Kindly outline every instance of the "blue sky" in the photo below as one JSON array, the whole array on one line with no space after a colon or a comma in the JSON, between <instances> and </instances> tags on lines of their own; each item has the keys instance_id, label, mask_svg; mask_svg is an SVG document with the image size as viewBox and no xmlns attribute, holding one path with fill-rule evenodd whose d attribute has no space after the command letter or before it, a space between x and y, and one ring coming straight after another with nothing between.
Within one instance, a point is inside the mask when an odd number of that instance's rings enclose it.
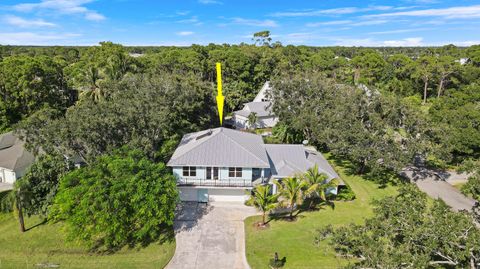
<instances>
[{"instance_id":1,"label":"blue sky","mask_svg":"<svg viewBox=\"0 0 480 269\"><path fill-rule=\"evenodd\" d=\"M194 44L251 42L251 37L254 32L265 30L271 30L273 39L284 44L325 46L332 45L357 46L417 46L453 44L460 45L480 44L480 0L474 1L461 0L451 1L423 0L405 0L393 1L387 0L365 1L319 0L315 1L299 0L246 0L240 1L210 0L159 1L135 0L0 0L0 44L21 45L91 45L106 40L127 45L176 45L181 46Z\"/></svg>"}]
</instances>

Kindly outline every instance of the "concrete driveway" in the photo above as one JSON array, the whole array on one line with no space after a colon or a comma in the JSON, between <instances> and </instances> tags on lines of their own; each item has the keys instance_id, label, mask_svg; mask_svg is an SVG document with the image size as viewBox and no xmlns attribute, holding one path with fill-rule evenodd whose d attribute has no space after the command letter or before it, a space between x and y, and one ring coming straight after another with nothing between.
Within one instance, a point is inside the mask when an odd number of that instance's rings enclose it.
<instances>
[{"instance_id":1,"label":"concrete driveway","mask_svg":"<svg viewBox=\"0 0 480 269\"><path fill-rule=\"evenodd\" d=\"M174 256L166 268L171 269L198 269L202 268L229 269L238 269L249 268L245 256L245 246L244 225L243 221L246 217L257 214L255 209L244 205L240 203L230 202L219 202L206 204L192 203L182 203L178 209L175 223L176 243L176 250Z\"/></svg>"},{"instance_id":2,"label":"concrete driveway","mask_svg":"<svg viewBox=\"0 0 480 269\"><path fill-rule=\"evenodd\" d=\"M403 174L418 186L420 190L424 192L431 197L435 199L440 198L453 209L457 211L464 210L471 211L473 206L475 205L475 200L465 196L458 190L448 183L447 181L458 181L466 178L468 176L446 171L439 171L418 167L409 167L403 170Z\"/></svg>"}]
</instances>

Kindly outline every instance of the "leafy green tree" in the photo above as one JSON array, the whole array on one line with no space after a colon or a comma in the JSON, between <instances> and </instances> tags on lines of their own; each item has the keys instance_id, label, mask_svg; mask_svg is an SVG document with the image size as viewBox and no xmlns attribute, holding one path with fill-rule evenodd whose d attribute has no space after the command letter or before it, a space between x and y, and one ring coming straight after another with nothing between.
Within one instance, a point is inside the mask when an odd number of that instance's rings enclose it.
<instances>
[{"instance_id":1,"label":"leafy green tree","mask_svg":"<svg viewBox=\"0 0 480 269\"><path fill-rule=\"evenodd\" d=\"M421 80L423 83L423 105L425 105L427 100L429 84L433 79L435 75L436 71L436 60L434 57L430 56L423 56L417 60L416 70L415 71L412 75L414 79Z\"/></svg>"},{"instance_id":2,"label":"leafy green tree","mask_svg":"<svg viewBox=\"0 0 480 269\"><path fill-rule=\"evenodd\" d=\"M156 240L161 236L168 232L173 223L175 207L178 200L178 193L175 179L163 163L152 163L141 151L135 150L129 151L124 148L110 155L101 156L91 165L72 171L63 177L49 217L52 221L64 221L68 239L82 242L94 250L103 251L115 251L126 245L147 244Z\"/></svg>"},{"instance_id":3,"label":"leafy green tree","mask_svg":"<svg viewBox=\"0 0 480 269\"><path fill-rule=\"evenodd\" d=\"M473 160L468 160L463 163L461 170L461 172L465 172L470 173L470 175L466 184L462 186L461 190L465 195L470 196L474 199L478 201L480 204L480 160L475 161Z\"/></svg>"},{"instance_id":4,"label":"leafy green tree","mask_svg":"<svg viewBox=\"0 0 480 269\"><path fill-rule=\"evenodd\" d=\"M253 200L253 205L262 212L262 225L266 225L266 214L277 207L278 205L278 194L272 194L272 190L271 186L267 184L268 185L260 185L254 188L252 196Z\"/></svg>"},{"instance_id":5,"label":"leafy green tree","mask_svg":"<svg viewBox=\"0 0 480 269\"><path fill-rule=\"evenodd\" d=\"M103 100L109 96L108 84L119 82L125 75L136 71L138 65L135 61L127 52L123 46L109 42L101 42L99 46L93 46L88 48L82 55L79 61L66 68L66 72L68 76L71 85L80 92L80 96L82 100L92 100L96 102Z\"/></svg>"},{"instance_id":6,"label":"leafy green tree","mask_svg":"<svg viewBox=\"0 0 480 269\"><path fill-rule=\"evenodd\" d=\"M339 254L359 258L352 267L357 268L373 267L390 268L435 268L441 266L468 268L475 268L480 263L480 246L478 242L480 238L480 230L476 227L471 214L452 211L442 200L435 200L432 205L428 205L426 195L418 190L412 183L401 188L398 195L394 197L388 197L375 202L374 216L366 220L365 224L360 225L352 224L347 227L343 227L333 231L333 236L326 236L322 230L317 238L321 240L327 238Z\"/></svg>"},{"instance_id":7,"label":"leafy green tree","mask_svg":"<svg viewBox=\"0 0 480 269\"><path fill-rule=\"evenodd\" d=\"M21 201L20 205L23 210L23 212L29 216L34 215L41 215L46 217L52 204L57 191L60 178L70 170L73 166L62 156L41 155L34 164L30 167L25 175L15 182L15 188L19 201Z\"/></svg>"},{"instance_id":8,"label":"leafy green tree","mask_svg":"<svg viewBox=\"0 0 480 269\"><path fill-rule=\"evenodd\" d=\"M280 181L275 181L277 188L277 192L281 198L280 199L280 204L289 207L289 215L290 219L293 219L293 214L295 207L299 205L303 202L304 196L303 190L305 186L305 182L300 179L296 177L288 177L290 178L285 178Z\"/></svg>"},{"instance_id":9,"label":"leafy green tree","mask_svg":"<svg viewBox=\"0 0 480 269\"><path fill-rule=\"evenodd\" d=\"M440 56L437 63L437 67L439 79L439 81L437 93L437 97L440 97L442 95L443 91L447 84L450 80L452 76L453 75L459 71L460 66L455 60L452 56Z\"/></svg>"},{"instance_id":10,"label":"leafy green tree","mask_svg":"<svg viewBox=\"0 0 480 269\"><path fill-rule=\"evenodd\" d=\"M476 84L472 84L453 92L449 92L444 96L436 100L428 112L433 124L444 131L434 134L434 138L448 151L449 155L453 155L453 160L456 164L466 158L478 158L480 153L480 125L477 123L480 122L480 110L478 109L478 103L480 100L480 86Z\"/></svg>"},{"instance_id":11,"label":"leafy green tree","mask_svg":"<svg viewBox=\"0 0 480 269\"><path fill-rule=\"evenodd\" d=\"M43 56L33 57L22 55L5 57L0 63L0 130L4 130L35 112L45 106L49 106L57 109L64 110L68 107L73 98L71 90L68 88L60 65L51 58Z\"/></svg>"},{"instance_id":12,"label":"leafy green tree","mask_svg":"<svg viewBox=\"0 0 480 269\"><path fill-rule=\"evenodd\" d=\"M255 42L255 45L268 46L269 46L272 39L270 36L270 31L266 30L264 31L262 31L254 33L253 36L252 40Z\"/></svg>"},{"instance_id":13,"label":"leafy green tree","mask_svg":"<svg viewBox=\"0 0 480 269\"><path fill-rule=\"evenodd\" d=\"M320 198L323 202L328 202L327 198L326 191L331 188L336 188L338 184L338 179L333 179L328 182L328 175L325 174L318 171L318 166L316 163L314 166L308 169L306 173L301 175L302 179L305 183L305 191L304 189L305 196L311 199L310 208L312 207L313 200Z\"/></svg>"},{"instance_id":14,"label":"leafy green tree","mask_svg":"<svg viewBox=\"0 0 480 269\"><path fill-rule=\"evenodd\" d=\"M368 52L364 54L357 56L352 59L351 63L355 70L354 73L354 83L357 84L363 82L370 85L378 82L383 75L386 64L385 60L376 52Z\"/></svg>"},{"instance_id":15,"label":"leafy green tree","mask_svg":"<svg viewBox=\"0 0 480 269\"><path fill-rule=\"evenodd\" d=\"M180 136L187 132L200 130L211 126L215 115L213 93L209 84L200 81L196 76L178 76L166 74L162 76L147 76L137 75L130 77L119 84L108 89L110 96L108 101L96 103L91 101L86 101L78 103L66 112L65 116L58 115L53 111L45 111L45 114L40 113L33 118L18 126L18 131L25 138L30 149L34 151L42 148L46 153L70 156L81 156L88 164L97 157L125 145L140 149L149 155L152 160L163 143L175 135Z\"/></svg>"}]
</instances>

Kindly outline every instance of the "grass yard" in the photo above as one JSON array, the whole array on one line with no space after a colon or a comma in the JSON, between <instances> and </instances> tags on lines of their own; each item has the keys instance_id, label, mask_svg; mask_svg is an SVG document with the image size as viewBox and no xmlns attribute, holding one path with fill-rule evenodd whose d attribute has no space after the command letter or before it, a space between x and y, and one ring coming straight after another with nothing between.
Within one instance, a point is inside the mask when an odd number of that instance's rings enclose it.
<instances>
[{"instance_id":1,"label":"grass yard","mask_svg":"<svg viewBox=\"0 0 480 269\"><path fill-rule=\"evenodd\" d=\"M11 268L48 268L53 265L58 265L58 268L106 268L163 268L169 261L173 255L175 250L175 244L174 240L163 243L152 243L147 248L133 249L123 249L115 254L105 255L99 255L88 253L84 248L70 244L64 242L64 237L61 228L61 224L44 224L34 227L41 222L37 217L26 219L26 227L28 231L20 234L17 220L14 217L12 213L9 214L0 214L0 268L4 269Z\"/></svg>"},{"instance_id":2,"label":"grass yard","mask_svg":"<svg viewBox=\"0 0 480 269\"><path fill-rule=\"evenodd\" d=\"M365 217L372 216L372 208L369 201L396 194L396 188L391 186L379 188L377 184L354 175L348 175L348 169L346 165L334 165L336 170L344 181L350 185L356 195L356 200L345 202L335 202L335 209L328 208L318 211L301 213L296 222L289 222L281 220L271 220L269 229L259 230L253 224L261 220L261 216L250 217L245 220L246 238L246 254L248 262L253 269L269 268L268 263L269 259L273 258L275 252L279 253L279 258L286 257L286 263L284 268L336 268L348 264L348 260L336 256L334 251L327 243L321 243L318 247L314 245L315 229L331 224L337 227L351 223L361 223Z\"/></svg>"}]
</instances>

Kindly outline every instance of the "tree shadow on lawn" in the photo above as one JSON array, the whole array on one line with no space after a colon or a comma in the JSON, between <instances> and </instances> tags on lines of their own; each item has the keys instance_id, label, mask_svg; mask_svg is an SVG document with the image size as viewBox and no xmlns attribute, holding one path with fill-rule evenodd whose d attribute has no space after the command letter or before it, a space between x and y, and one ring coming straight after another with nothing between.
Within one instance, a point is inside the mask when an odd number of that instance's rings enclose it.
<instances>
[{"instance_id":1,"label":"tree shadow on lawn","mask_svg":"<svg viewBox=\"0 0 480 269\"><path fill-rule=\"evenodd\" d=\"M26 228L25 231L26 232L27 232L38 227L46 224L47 223L47 219L45 218L43 219L39 222L30 227Z\"/></svg>"},{"instance_id":2,"label":"tree shadow on lawn","mask_svg":"<svg viewBox=\"0 0 480 269\"><path fill-rule=\"evenodd\" d=\"M150 236L145 236L142 240L138 240L134 238L129 238L126 243L113 247L106 249L105 245L103 240L98 240L96 244L89 249L89 252L92 253L102 255L109 255L114 254L119 251L126 247L129 249L135 249L139 250L145 248L154 243L160 245L173 242L175 239L175 235L174 231L173 226L169 225L162 225L158 234Z\"/></svg>"},{"instance_id":3,"label":"tree shadow on lawn","mask_svg":"<svg viewBox=\"0 0 480 269\"><path fill-rule=\"evenodd\" d=\"M298 207L294 211L291 219L289 211L283 211L269 214L269 218L266 224L273 220L276 221L295 221L299 218L304 218L305 216L300 213L307 212L312 212L319 211L325 209L329 207L333 210L335 210L335 203L332 201L325 201L317 199L312 199L308 198Z\"/></svg>"}]
</instances>

